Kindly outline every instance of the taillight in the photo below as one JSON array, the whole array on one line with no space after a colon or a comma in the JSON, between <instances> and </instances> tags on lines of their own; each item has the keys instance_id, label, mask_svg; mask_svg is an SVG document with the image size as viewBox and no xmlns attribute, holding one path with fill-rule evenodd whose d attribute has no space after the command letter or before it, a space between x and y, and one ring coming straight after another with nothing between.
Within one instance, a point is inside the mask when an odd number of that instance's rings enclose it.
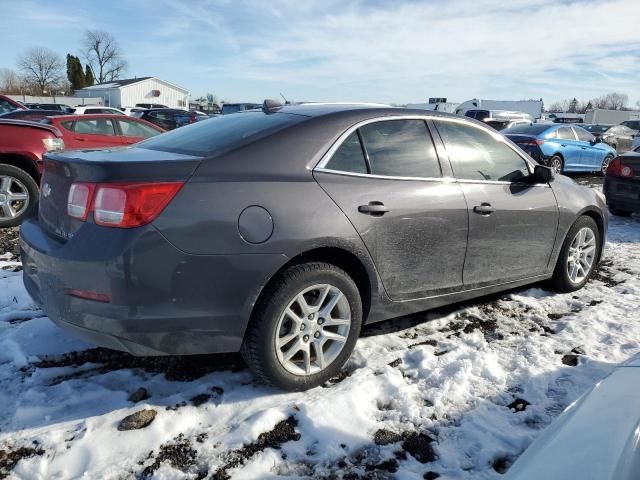
<instances>
[{"instance_id":1,"label":"taillight","mask_svg":"<svg viewBox=\"0 0 640 480\"><path fill-rule=\"evenodd\" d=\"M193 114L189 115L189 123L195 123L196 121L196 114Z\"/></svg>"},{"instance_id":2,"label":"taillight","mask_svg":"<svg viewBox=\"0 0 640 480\"><path fill-rule=\"evenodd\" d=\"M609 164L606 170L606 175L611 176L629 178L635 177L636 173L634 169L630 166L623 163L621 157L617 157Z\"/></svg>"},{"instance_id":3,"label":"taillight","mask_svg":"<svg viewBox=\"0 0 640 480\"><path fill-rule=\"evenodd\" d=\"M71 185L68 196L67 207L67 212L69 216L85 221L90 211L91 201L93 197L93 192L95 188L95 184L87 183L75 183Z\"/></svg>"},{"instance_id":4,"label":"taillight","mask_svg":"<svg viewBox=\"0 0 640 480\"><path fill-rule=\"evenodd\" d=\"M533 140L528 140L518 141L517 143L518 145L533 146L538 146L544 144L544 140L538 139L531 139Z\"/></svg>"},{"instance_id":5,"label":"taillight","mask_svg":"<svg viewBox=\"0 0 640 480\"><path fill-rule=\"evenodd\" d=\"M68 206L67 210L70 216L85 221L90 210L94 215L94 221L97 225L121 228L131 228L144 225L153 221L173 198L182 186L183 182L168 182L164 183L122 183L98 184L74 183L70 189ZM86 207L87 211L81 210L82 205ZM90 186L94 189L87 190ZM85 216L79 216L80 212Z\"/></svg>"}]
</instances>

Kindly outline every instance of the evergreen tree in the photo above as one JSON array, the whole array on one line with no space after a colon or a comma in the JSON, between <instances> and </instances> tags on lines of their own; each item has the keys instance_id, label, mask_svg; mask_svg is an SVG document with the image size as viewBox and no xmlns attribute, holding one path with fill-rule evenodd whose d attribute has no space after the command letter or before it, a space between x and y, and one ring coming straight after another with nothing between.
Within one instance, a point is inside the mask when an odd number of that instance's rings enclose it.
<instances>
[{"instance_id":1,"label":"evergreen tree","mask_svg":"<svg viewBox=\"0 0 640 480\"><path fill-rule=\"evenodd\" d=\"M89 65L87 63L84 76L85 80L85 86L91 86L95 84L95 82L93 74L91 69Z\"/></svg>"},{"instance_id":2,"label":"evergreen tree","mask_svg":"<svg viewBox=\"0 0 640 480\"><path fill-rule=\"evenodd\" d=\"M85 75L83 71L82 66L78 57L67 54L67 77L70 83L73 90L78 90L84 88L86 85Z\"/></svg>"},{"instance_id":3,"label":"evergreen tree","mask_svg":"<svg viewBox=\"0 0 640 480\"><path fill-rule=\"evenodd\" d=\"M577 112L578 104L578 100L575 98L573 98L569 104L568 113L575 113Z\"/></svg>"}]
</instances>

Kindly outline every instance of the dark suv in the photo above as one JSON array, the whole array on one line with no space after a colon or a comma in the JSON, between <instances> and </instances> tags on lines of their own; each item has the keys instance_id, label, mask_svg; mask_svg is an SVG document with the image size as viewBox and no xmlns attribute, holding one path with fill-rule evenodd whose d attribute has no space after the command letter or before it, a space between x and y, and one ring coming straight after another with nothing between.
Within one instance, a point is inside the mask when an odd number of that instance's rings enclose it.
<instances>
[{"instance_id":1,"label":"dark suv","mask_svg":"<svg viewBox=\"0 0 640 480\"><path fill-rule=\"evenodd\" d=\"M153 108L155 109L146 110L142 112L137 112L132 116L145 120L158 126L166 130L172 130L198 121L210 117L199 115L193 111L189 111L177 109L163 108Z\"/></svg>"},{"instance_id":2,"label":"dark suv","mask_svg":"<svg viewBox=\"0 0 640 480\"><path fill-rule=\"evenodd\" d=\"M264 109L219 117L165 133L126 149L63 153L46 156L39 216L24 223L21 231L25 286L53 322L96 344L141 355L177 355L240 351L257 376L289 390L318 386L338 373L352 352L362 325L548 279L559 292L577 291L589 280L600 258L608 221L603 195L535 163L514 144L484 124L463 117L419 110L351 105L302 105L277 108L266 104Z\"/></svg>"}]
</instances>

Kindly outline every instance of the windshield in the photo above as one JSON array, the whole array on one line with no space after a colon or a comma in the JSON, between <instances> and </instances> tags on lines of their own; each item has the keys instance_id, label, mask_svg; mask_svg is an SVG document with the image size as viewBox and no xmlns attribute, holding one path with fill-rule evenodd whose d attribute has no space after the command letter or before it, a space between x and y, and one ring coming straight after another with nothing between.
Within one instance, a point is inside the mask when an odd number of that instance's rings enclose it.
<instances>
[{"instance_id":1,"label":"windshield","mask_svg":"<svg viewBox=\"0 0 640 480\"><path fill-rule=\"evenodd\" d=\"M282 113L268 114L258 111L239 113L235 115L214 117L204 122L200 122L176 129L140 143L136 145L143 148L199 156L210 156L240 145L253 141L300 122L308 117L299 115Z\"/></svg>"},{"instance_id":2,"label":"windshield","mask_svg":"<svg viewBox=\"0 0 640 480\"><path fill-rule=\"evenodd\" d=\"M603 133L607 131L607 130L611 128L611 125L582 125L581 127L588 131L592 133Z\"/></svg>"}]
</instances>

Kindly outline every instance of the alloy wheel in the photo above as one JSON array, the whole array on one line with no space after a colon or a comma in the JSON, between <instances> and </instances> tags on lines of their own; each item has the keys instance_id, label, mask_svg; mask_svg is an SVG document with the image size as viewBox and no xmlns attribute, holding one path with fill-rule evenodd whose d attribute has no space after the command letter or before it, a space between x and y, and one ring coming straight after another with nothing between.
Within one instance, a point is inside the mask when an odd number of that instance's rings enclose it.
<instances>
[{"instance_id":1,"label":"alloy wheel","mask_svg":"<svg viewBox=\"0 0 640 480\"><path fill-rule=\"evenodd\" d=\"M557 157L553 157L551 161L550 167L554 172L556 174L561 174L562 172L562 160Z\"/></svg>"},{"instance_id":2,"label":"alloy wheel","mask_svg":"<svg viewBox=\"0 0 640 480\"><path fill-rule=\"evenodd\" d=\"M295 375L311 375L326 369L339 355L345 346L351 326L351 309L348 299L340 289L330 284L317 284L300 291L289 303L280 317L275 333L275 343L278 360L284 369Z\"/></svg>"},{"instance_id":3,"label":"alloy wheel","mask_svg":"<svg viewBox=\"0 0 640 480\"><path fill-rule=\"evenodd\" d=\"M567 273L571 282L575 284L581 283L590 273L593 266L596 255L596 239L595 234L591 228L583 227L577 233L570 245L567 260Z\"/></svg>"},{"instance_id":4,"label":"alloy wheel","mask_svg":"<svg viewBox=\"0 0 640 480\"><path fill-rule=\"evenodd\" d=\"M611 156L607 156L604 160L601 167L601 171L602 175L606 175L606 171L609 165L612 160L612 158Z\"/></svg>"},{"instance_id":5,"label":"alloy wheel","mask_svg":"<svg viewBox=\"0 0 640 480\"><path fill-rule=\"evenodd\" d=\"M29 205L29 194L25 185L17 179L11 176L5 175L0 176L0 220L11 220L17 217L26 211Z\"/></svg>"}]
</instances>

